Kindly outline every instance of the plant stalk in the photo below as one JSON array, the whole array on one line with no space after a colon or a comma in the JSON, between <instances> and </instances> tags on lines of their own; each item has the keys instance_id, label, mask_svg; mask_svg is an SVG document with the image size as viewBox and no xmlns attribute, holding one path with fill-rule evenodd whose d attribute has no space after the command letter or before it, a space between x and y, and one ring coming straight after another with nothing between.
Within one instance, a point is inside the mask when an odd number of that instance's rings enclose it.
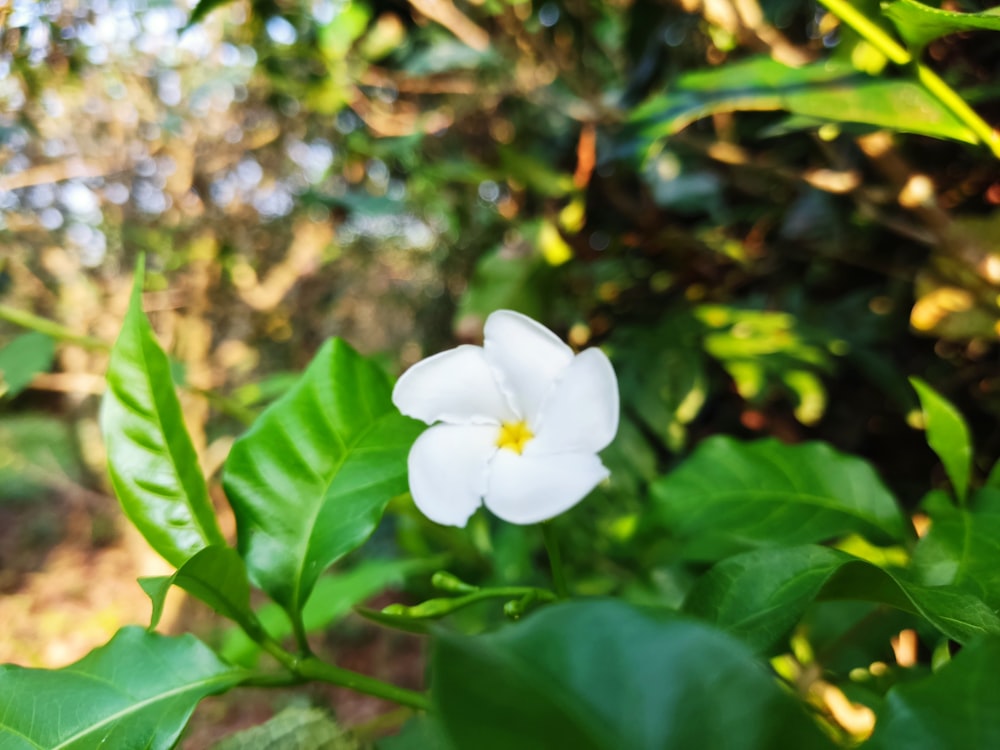
<instances>
[{"instance_id":1,"label":"plant stalk","mask_svg":"<svg viewBox=\"0 0 1000 750\"><path fill-rule=\"evenodd\" d=\"M332 665L311 656L298 661L296 673L303 678L316 680L349 688L359 692L392 701L400 705L424 711L430 710L431 706L430 699L423 693L398 687L371 677Z\"/></svg>"},{"instance_id":2,"label":"plant stalk","mask_svg":"<svg viewBox=\"0 0 1000 750\"><path fill-rule=\"evenodd\" d=\"M4 320L18 326L47 335L54 339L93 350L110 351L111 345L102 340L77 333L60 324L37 315L5 305L0 305L0 320Z\"/></svg>"}]
</instances>

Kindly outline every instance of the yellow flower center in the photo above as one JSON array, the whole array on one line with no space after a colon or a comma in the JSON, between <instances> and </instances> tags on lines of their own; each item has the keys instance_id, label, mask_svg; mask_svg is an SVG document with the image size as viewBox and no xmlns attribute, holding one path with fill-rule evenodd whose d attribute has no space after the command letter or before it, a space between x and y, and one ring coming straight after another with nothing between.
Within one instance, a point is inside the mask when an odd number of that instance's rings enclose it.
<instances>
[{"instance_id":1,"label":"yellow flower center","mask_svg":"<svg viewBox=\"0 0 1000 750\"><path fill-rule=\"evenodd\" d=\"M497 446L500 448L507 448L519 454L523 452L524 447L534 436L528 427L526 422L522 420L523 421L503 423L497 440Z\"/></svg>"}]
</instances>

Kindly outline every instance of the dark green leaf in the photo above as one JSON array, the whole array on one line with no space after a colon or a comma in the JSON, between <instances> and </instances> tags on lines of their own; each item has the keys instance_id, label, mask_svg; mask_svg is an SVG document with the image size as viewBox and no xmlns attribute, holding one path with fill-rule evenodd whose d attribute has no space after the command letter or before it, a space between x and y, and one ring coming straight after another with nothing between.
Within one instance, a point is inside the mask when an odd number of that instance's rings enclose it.
<instances>
[{"instance_id":1,"label":"dark green leaf","mask_svg":"<svg viewBox=\"0 0 1000 750\"><path fill-rule=\"evenodd\" d=\"M917 580L924 584L934 586L953 584L978 596L993 608L1000 608L1000 514L960 511L945 517L935 518L928 533L921 539L914 552L912 566Z\"/></svg>"},{"instance_id":2,"label":"dark green leaf","mask_svg":"<svg viewBox=\"0 0 1000 750\"><path fill-rule=\"evenodd\" d=\"M960 502L965 502L969 482L972 462L972 446L969 430L963 418L954 406L919 378L911 377L909 381L918 394L924 415L928 443L943 463L956 495Z\"/></svg>"},{"instance_id":3,"label":"dark green leaf","mask_svg":"<svg viewBox=\"0 0 1000 750\"><path fill-rule=\"evenodd\" d=\"M213 652L191 635L171 639L133 626L120 630L109 642L68 667L56 670L28 669L15 666L0 666L0 747L6 749L54 748L84 750L95 748L140 748L167 750L173 746L197 703L205 696L226 691L244 680L246 673L223 664Z\"/></svg>"},{"instance_id":4,"label":"dark green leaf","mask_svg":"<svg viewBox=\"0 0 1000 750\"><path fill-rule=\"evenodd\" d=\"M54 341L43 333L31 332L16 337L0 350L0 397L13 398L29 385L36 374L47 371L51 367L55 352Z\"/></svg>"},{"instance_id":5,"label":"dark green leaf","mask_svg":"<svg viewBox=\"0 0 1000 750\"><path fill-rule=\"evenodd\" d=\"M253 580L291 613L300 613L319 575L335 561L362 544L374 530L390 498L406 490L406 459L410 446L424 425L400 415L391 402L391 382L381 368L361 357L343 341L334 339L324 344L297 385L264 411L248 432L235 442L224 468L224 485L237 519L239 546Z\"/></svg>"},{"instance_id":6,"label":"dark green leaf","mask_svg":"<svg viewBox=\"0 0 1000 750\"><path fill-rule=\"evenodd\" d=\"M158 344L142 308L142 265L137 267L131 301L118 339L112 351L107 376L108 388L102 402L100 422L108 457L108 468L112 484L126 514L154 549L173 565L178 566L207 545L225 543L217 523L195 450L184 425L181 408L171 378L168 358Z\"/></svg>"},{"instance_id":7,"label":"dark green leaf","mask_svg":"<svg viewBox=\"0 0 1000 750\"><path fill-rule=\"evenodd\" d=\"M739 637L757 651L769 651L798 622L810 604L817 598L862 600L882 603L922 616L945 635L959 642L965 642L986 632L1000 632L1000 619L983 602L968 594L952 588L929 588L911 583L891 572L837 550L813 545L757 550L729 558L719 563L699 580L685 602L685 610Z\"/></svg>"},{"instance_id":8,"label":"dark green leaf","mask_svg":"<svg viewBox=\"0 0 1000 750\"><path fill-rule=\"evenodd\" d=\"M250 588L244 563L235 550L226 546L213 545L202 549L183 564L172 576L166 577L140 579L140 584L152 601L153 607L150 629L155 629L158 623L165 597L171 585L176 585L212 607L220 614L252 630L259 626L250 607Z\"/></svg>"},{"instance_id":9,"label":"dark green leaf","mask_svg":"<svg viewBox=\"0 0 1000 750\"><path fill-rule=\"evenodd\" d=\"M783 692L763 666L754 660L742 644L703 624L675 620L619 602L591 600L550 606L497 633L472 637L440 633L434 647L432 693L441 720L456 747L486 750L573 748L577 750L690 750L796 747L827 748L832 746L792 697Z\"/></svg>"},{"instance_id":10,"label":"dark green leaf","mask_svg":"<svg viewBox=\"0 0 1000 750\"><path fill-rule=\"evenodd\" d=\"M634 111L624 134L629 149L641 155L655 142L679 131L696 120L719 112L785 110L794 114L835 122L855 123L978 144L978 138L918 82L902 78L873 77L859 72L849 65L828 60L795 68L789 67L767 58L752 58L711 69L686 73L671 84L667 92L655 97Z\"/></svg>"},{"instance_id":11,"label":"dark green leaf","mask_svg":"<svg viewBox=\"0 0 1000 750\"><path fill-rule=\"evenodd\" d=\"M891 0L882 4L882 10L893 22L900 35L917 54L931 41L940 37L964 31L983 30L1000 31L1000 15L995 7L981 12L971 13L957 12L928 6L915 0Z\"/></svg>"},{"instance_id":12,"label":"dark green leaf","mask_svg":"<svg viewBox=\"0 0 1000 750\"><path fill-rule=\"evenodd\" d=\"M1000 748L1000 692L996 688L997 676L1000 672L1000 637L985 637L963 649L954 659L944 665L934 674L918 681L897 685L888 692L871 740L862 746L866 750L936 750L966 748Z\"/></svg>"},{"instance_id":13,"label":"dark green leaf","mask_svg":"<svg viewBox=\"0 0 1000 750\"><path fill-rule=\"evenodd\" d=\"M658 326L626 328L616 333L613 349L624 406L660 438L670 450L680 450L684 446L687 425L695 419L704 404L708 388L704 357L701 350L701 328L690 315L682 313L669 315Z\"/></svg>"},{"instance_id":14,"label":"dark green leaf","mask_svg":"<svg viewBox=\"0 0 1000 750\"><path fill-rule=\"evenodd\" d=\"M652 485L656 520L685 543L685 554L695 558L715 559L752 547L801 544L825 540L853 532L869 536L875 541L900 541L904 536L904 521L896 502L869 464L858 458L845 455L822 443L787 445L773 439L745 443L721 435L704 441L681 466Z\"/></svg>"}]
</instances>

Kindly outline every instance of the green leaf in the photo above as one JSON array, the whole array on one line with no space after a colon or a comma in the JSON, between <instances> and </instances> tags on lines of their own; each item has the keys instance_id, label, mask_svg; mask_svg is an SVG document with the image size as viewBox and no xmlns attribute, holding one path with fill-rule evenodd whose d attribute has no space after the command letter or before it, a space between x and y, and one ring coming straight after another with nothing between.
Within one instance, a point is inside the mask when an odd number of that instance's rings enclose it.
<instances>
[{"instance_id":1,"label":"green leaf","mask_svg":"<svg viewBox=\"0 0 1000 750\"><path fill-rule=\"evenodd\" d=\"M344 342L335 338L321 348L297 385L265 410L251 428L234 444L224 468L224 486L237 518L239 549L246 562L252 580L295 616L301 611L319 575L334 562L362 544L374 530L390 498L406 490L406 459L410 447L424 425L401 415L391 403L391 382L381 368L360 356Z\"/></svg>"},{"instance_id":2,"label":"green leaf","mask_svg":"<svg viewBox=\"0 0 1000 750\"><path fill-rule=\"evenodd\" d=\"M630 327L617 331L613 344L613 353L618 373L623 405L657 435L670 450L681 450L686 437L686 426L696 418L705 402L708 386L705 359L701 351L700 328L695 320L687 313L670 314L656 327Z\"/></svg>"},{"instance_id":3,"label":"green leaf","mask_svg":"<svg viewBox=\"0 0 1000 750\"><path fill-rule=\"evenodd\" d=\"M67 480L80 481L83 471L72 429L64 417L55 415L49 416L36 412L5 413L0 421L0 503L9 499L21 499L37 501L39 494L47 488L59 486Z\"/></svg>"},{"instance_id":4,"label":"green leaf","mask_svg":"<svg viewBox=\"0 0 1000 750\"><path fill-rule=\"evenodd\" d=\"M672 619L616 601L592 600L553 605L493 634L472 637L441 633L436 639L433 655L432 695L440 719L456 747L486 750L573 748L577 750L690 750L744 750L782 747L823 748L832 747L794 699L784 692L742 644L704 624Z\"/></svg>"},{"instance_id":5,"label":"green leaf","mask_svg":"<svg viewBox=\"0 0 1000 750\"><path fill-rule=\"evenodd\" d=\"M854 532L878 541L897 542L905 536L903 517L895 501L870 465L858 458L842 454L822 442L786 445L774 439L744 443L722 435L705 440L678 468L652 485L655 519L684 543L683 554L696 559L716 559L754 547L802 544L821 541Z\"/></svg>"},{"instance_id":6,"label":"green leaf","mask_svg":"<svg viewBox=\"0 0 1000 750\"><path fill-rule=\"evenodd\" d=\"M349 614L354 606L380 593L389 587L402 585L407 577L436 570L447 560L442 555L430 558L413 560L366 560L349 570L321 577L317 581L312 595L304 607L302 617L307 632L314 632L325 628ZM249 638L243 630L233 629L226 633L220 652L226 660L247 667L255 666L261 650L258 644ZM279 605L271 603L260 608L255 614L273 639L280 641L292 634L292 624Z\"/></svg>"},{"instance_id":7,"label":"green leaf","mask_svg":"<svg viewBox=\"0 0 1000 750\"><path fill-rule=\"evenodd\" d=\"M540 253L532 252L528 254L512 256L498 248L483 255L478 261L471 280L459 303L455 318L458 322L470 318L481 322L496 309L512 309L534 318L542 318L550 290L553 272Z\"/></svg>"},{"instance_id":8,"label":"green leaf","mask_svg":"<svg viewBox=\"0 0 1000 750\"><path fill-rule=\"evenodd\" d=\"M108 468L112 484L125 513L153 548L171 564L178 567L199 550L211 544L226 544L217 523L195 450L184 425L181 408L171 378L168 358L158 344L142 308L143 271L139 260L130 304L119 337L112 350L107 375L108 388L102 401L100 424L108 456Z\"/></svg>"},{"instance_id":9,"label":"green leaf","mask_svg":"<svg viewBox=\"0 0 1000 750\"><path fill-rule=\"evenodd\" d=\"M997 675L1000 671L1000 637L986 637L968 646L931 676L917 681L896 685L887 694L871 740L863 745L864 750L939 750L943 748L987 748L1000 747L1000 693L995 688Z\"/></svg>"},{"instance_id":10,"label":"green leaf","mask_svg":"<svg viewBox=\"0 0 1000 750\"><path fill-rule=\"evenodd\" d=\"M758 57L710 69L685 73L672 83L666 93L655 97L633 111L623 135L629 150L641 155L655 142L679 131L696 120L719 112L785 110L794 114L835 122L854 123L978 144L977 136L918 82L902 78L873 77L859 72L849 65L829 60L794 68L783 65L768 58Z\"/></svg>"},{"instance_id":11,"label":"green leaf","mask_svg":"<svg viewBox=\"0 0 1000 750\"><path fill-rule=\"evenodd\" d=\"M200 0L191 13L188 22L184 28L185 30L202 21L209 13L218 8L233 2L233 0Z\"/></svg>"},{"instance_id":12,"label":"green leaf","mask_svg":"<svg viewBox=\"0 0 1000 750\"><path fill-rule=\"evenodd\" d=\"M51 367L55 352L55 345L51 337L37 332L31 332L16 337L0 350L0 397L14 398L29 385L36 374L47 371Z\"/></svg>"},{"instance_id":13,"label":"green leaf","mask_svg":"<svg viewBox=\"0 0 1000 750\"><path fill-rule=\"evenodd\" d=\"M944 466L959 501L964 504L966 499L972 464L972 449L970 433L967 425L957 409L921 379L912 376L909 381L917 393L923 410L928 443L941 460Z\"/></svg>"},{"instance_id":14,"label":"green leaf","mask_svg":"<svg viewBox=\"0 0 1000 750\"><path fill-rule=\"evenodd\" d=\"M245 565L235 550L227 546L212 545L203 549L187 560L172 576L140 579L140 584L152 601L153 611L149 628L154 630L158 623L166 595L172 585L178 586L215 609L220 614L253 631L260 627L250 607L250 589Z\"/></svg>"},{"instance_id":15,"label":"green leaf","mask_svg":"<svg viewBox=\"0 0 1000 750\"><path fill-rule=\"evenodd\" d=\"M416 717L407 722L400 732L396 735L379 740L376 744L376 750L454 750L439 720L432 714L425 714Z\"/></svg>"},{"instance_id":16,"label":"green leaf","mask_svg":"<svg viewBox=\"0 0 1000 750\"><path fill-rule=\"evenodd\" d=\"M59 748L63 750L86 750L92 748L141 748L167 750L173 746L198 702L205 696L225 691L239 684L248 673L225 665L211 650L190 634L173 639L132 626L121 629L109 642L68 667L56 670L30 669L7 665L0 668L0 694L4 711L0 712L0 748L14 750L37 748Z\"/></svg>"},{"instance_id":17,"label":"green leaf","mask_svg":"<svg viewBox=\"0 0 1000 750\"><path fill-rule=\"evenodd\" d=\"M281 748L293 748L297 750L361 750L361 743L342 730L325 710L317 708L306 708L290 706L263 724L234 734L213 746L212 750L277 750Z\"/></svg>"},{"instance_id":18,"label":"green leaf","mask_svg":"<svg viewBox=\"0 0 1000 750\"><path fill-rule=\"evenodd\" d=\"M914 576L921 583L932 586L955 585L979 597L994 609L1000 608L1000 513L974 513L962 510L946 517L934 519L928 532L920 541L914 551L912 565Z\"/></svg>"},{"instance_id":19,"label":"green leaf","mask_svg":"<svg viewBox=\"0 0 1000 750\"><path fill-rule=\"evenodd\" d=\"M879 602L922 616L949 638L964 643L984 633L1000 633L1000 618L978 598L952 588L929 588L911 583L891 572L837 550L812 545L798 547L757 550L722 560L698 581L685 602L685 611L708 621L740 638L756 651L765 652L775 646L798 622L810 604L818 598Z\"/></svg>"},{"instance_id":20,"label":"green leaf","mask_svg":"<svg viewBox=\"0 0 1000 750\"><path fill-rule=\"evenodd\" d=\"M893 23L902 38L918 54L932 40L951 34L965 31L982 30L1000 31L1000 14L996 7L981 12L971 13L957 12L928 6L915 0L892 0L882 3L882 11Z\"/></svg>"}]
</instances>

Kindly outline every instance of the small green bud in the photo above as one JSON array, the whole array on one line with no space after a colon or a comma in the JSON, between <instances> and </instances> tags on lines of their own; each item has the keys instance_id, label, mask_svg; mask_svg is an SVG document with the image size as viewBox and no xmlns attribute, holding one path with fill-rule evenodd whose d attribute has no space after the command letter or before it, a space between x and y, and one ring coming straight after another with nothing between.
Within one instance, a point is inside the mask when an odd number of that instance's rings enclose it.
<instances>
[{"instance_id":1,"label":"small green bud","mask_svg":"<svg viewBox=\"0 0 1000 750\"><path fill-rule=\"evenodd\" d=\"M479 587L466 583L447 571L439 571L434 573L431 579L431 585L440 590L452 593L471 593L479 590Z\"/></svg>"}]
</instances>

